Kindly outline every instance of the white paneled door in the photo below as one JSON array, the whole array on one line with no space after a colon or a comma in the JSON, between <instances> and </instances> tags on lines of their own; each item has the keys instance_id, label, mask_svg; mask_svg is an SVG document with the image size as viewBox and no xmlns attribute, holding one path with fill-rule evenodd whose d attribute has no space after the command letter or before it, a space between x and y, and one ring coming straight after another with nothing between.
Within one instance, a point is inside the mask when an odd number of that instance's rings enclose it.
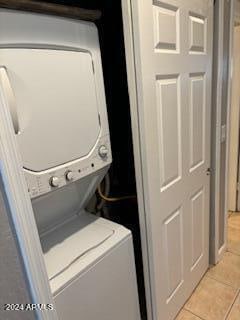
<instances>
[{"instance_id":1,"label":"white paneled door","mask_svg":"<svg viewBox=\"0 0 240 320\"><path fill-rule=\"evenodd\" d=\"M209 208L210 178L209 174L210 158L211 77L212 66L213 18L213 1L203 0L131 0L133 37L139 123L144 195L150 270L152 302L155 320L173 320L207 269L209 261Z\"/></svg>"}]
</instances>

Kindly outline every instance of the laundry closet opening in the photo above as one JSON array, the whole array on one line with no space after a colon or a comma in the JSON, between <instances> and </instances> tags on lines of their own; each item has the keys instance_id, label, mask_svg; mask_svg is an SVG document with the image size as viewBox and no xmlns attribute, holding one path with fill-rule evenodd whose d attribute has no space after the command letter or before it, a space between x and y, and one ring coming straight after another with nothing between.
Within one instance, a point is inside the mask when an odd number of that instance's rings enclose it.
<instances>
[{"instance_id":1,"label":"laundry closet opening","mask_svg":"<svg viewBox=\"0 0 240 320\"><path fill-rule=\"evenodd\" d=\"M88 207L88 211L99 216L118 223L131 230L133 237L136 268L141 313L142 319L146 319L146 307L142 256L138 210L136 184L134 162L130 112L126 67L123 33L121 1L102 0L56 1L45 1L45 2L77 7L85 9L98 9L101 13L101 17L96 23L99 35L105 90L108 117L113 161L108 172L90 201Z\"/></svg>"},{"instance_id":2,"label":"laundry closet opening","mask_svg":"<svg viewBox=\"0 0 240 320\"><path fill-rule=\"evenodd\" d=\"M113 1L109 0L99 1L68 1L68 6L70 3L86 8L100 9L102 13L101 19L97 22L99 33L105 88L111 140L113 161L108 174L110 185L109 198L119 198L119 201L105 201L103 211L106 217L125 226L132 231L133 237L137 276L139 291L139 296L142 319L147 319L146 310L145 291L144 284L141 245L137 199L132 137L130 110L127 79L122 19L121 1Z\"/></svg>"}]
</instances>

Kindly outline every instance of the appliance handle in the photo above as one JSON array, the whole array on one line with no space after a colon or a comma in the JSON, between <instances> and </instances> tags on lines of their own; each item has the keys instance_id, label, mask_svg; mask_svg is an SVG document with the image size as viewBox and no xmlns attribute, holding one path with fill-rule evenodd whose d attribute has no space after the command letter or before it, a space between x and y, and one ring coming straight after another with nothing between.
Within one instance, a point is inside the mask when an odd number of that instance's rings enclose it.
<instances>
[{"instance_id":1,"label":"appliance handle","mask_svg":"<svg viewBox=\"0 0 240 320\"><path fill-rule=\"evenodd\" d=\"M3 93L6 104L10 111L10 112L15 133L16 134L20 133L19 132L19 124L17 111L15 98L7 72L6 67L2 66L0 68L0 86Z\"/></svg>"}]
</instances>

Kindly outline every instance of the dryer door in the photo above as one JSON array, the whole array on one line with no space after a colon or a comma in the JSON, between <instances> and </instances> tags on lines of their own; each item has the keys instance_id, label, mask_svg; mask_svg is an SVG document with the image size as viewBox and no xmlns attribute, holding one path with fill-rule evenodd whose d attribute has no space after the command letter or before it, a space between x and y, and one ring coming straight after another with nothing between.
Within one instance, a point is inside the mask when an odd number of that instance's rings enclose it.
<instances>
[{"instance_id":1,"label":"dryer door","mask_svg":"<svg viewBox=\"0 0 240 320\"><path fill-rule=\"evenodd\" d=\"M17 137L25 168L34 171L42 171L68 162L86 156L95 145L100 132L100 125L98 109L98 103L92 59L90 52L37 49L0 49L0 65L6 67L8 77L14 93L20 131Z\"/></svg>"}]
</instances>

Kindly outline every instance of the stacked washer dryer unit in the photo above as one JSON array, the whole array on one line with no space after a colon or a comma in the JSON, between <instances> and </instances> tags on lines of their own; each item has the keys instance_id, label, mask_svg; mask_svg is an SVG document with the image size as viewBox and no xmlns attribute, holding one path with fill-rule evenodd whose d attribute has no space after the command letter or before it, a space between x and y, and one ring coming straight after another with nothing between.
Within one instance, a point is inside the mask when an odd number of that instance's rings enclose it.
<instances>
[{"instance_id":1,"label":"stacked washer dryer unit","mask_svg":"<svg viewBox=\"0 0 240 320\"><path fill-rule=\"evenodd\" d=\"M110 320L140 320L139 312L132 239L130 231L119 225L87 213L84 209L99 183L106 173L112 160L99 45L97 30L94 24L85 22L30 13L0 10L0 84L9 105L27 183L40 238L51 289L55 300L59 319Z\"/></svg>"}]
</instances>

